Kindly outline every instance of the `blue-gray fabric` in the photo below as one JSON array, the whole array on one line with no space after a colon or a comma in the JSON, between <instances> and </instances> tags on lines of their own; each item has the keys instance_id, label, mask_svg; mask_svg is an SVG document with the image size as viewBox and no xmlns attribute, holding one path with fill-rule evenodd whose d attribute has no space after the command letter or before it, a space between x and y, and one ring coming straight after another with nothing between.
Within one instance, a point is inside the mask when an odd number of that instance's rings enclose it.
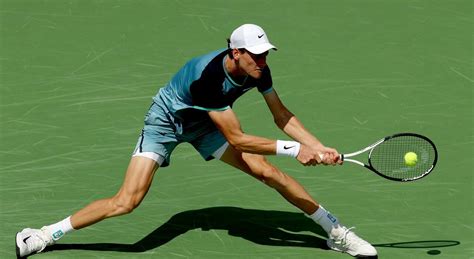
<instances>
[{"instance_id":1,"label":"blue-gray fabric","mask_svg":"<svg viewBox=\"0 0 474 259\"><path fill-rule=\"evenodd\" d=\"M221 49L193 59L186 63L158 93L153 98L153 103L145 117L145 125L135 148L141 152L154 152L164 157L165 161L161 167L167 166L170 161L170 156L175 147L180 143L187 142L192 144L206 160L212 159L212 153L224 144L226 140L208 116L208 111L217 110L225 110L231 108L234 102L247 91L256 88L263 94L273 91L270 70L267 66L263 71L262 77L258 80L250 77L235 79L228 74L224 66L225 59L228 58L229 49Z\"/></svg>"}]
</instances>

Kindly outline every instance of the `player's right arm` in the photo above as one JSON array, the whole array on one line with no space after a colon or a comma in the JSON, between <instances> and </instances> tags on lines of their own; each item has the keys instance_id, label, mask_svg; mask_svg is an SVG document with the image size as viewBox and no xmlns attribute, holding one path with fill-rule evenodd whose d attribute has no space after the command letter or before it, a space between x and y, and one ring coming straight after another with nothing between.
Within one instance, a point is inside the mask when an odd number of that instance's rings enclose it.
<instances>
[{"instance_id":1,"label":"player's right arm","mask_svg":"<svg viewBox=\"0 0 474 259\"><path fill-rule=\"evenodd\" d=\"M221 111L209 111L208 113L211 119L222 133L230 144L236 149L242 152L266 155L276 155L277 141L257 136L247 134L242 131L240 123L237 117L231 108ZM296 160L305 165L316 165L320 163L318 153L317 153L303 145L302 145Z\"/></svg>"},{"instance_id":2,"label":"player's right arm","mask_svg":"<svg viewBox=\"0 0 474 259\"><path fill-rule=\"evenodd\" d=\"M242 131L240 122L235 114L231 108L225 110L219 111L209 111L208 113L211 119L217 127L225 137L231 146L238 150L242 152L266 155L276 155L276 140L273 140L265 138L247 134Z\"/></svg>"}]
</instances>

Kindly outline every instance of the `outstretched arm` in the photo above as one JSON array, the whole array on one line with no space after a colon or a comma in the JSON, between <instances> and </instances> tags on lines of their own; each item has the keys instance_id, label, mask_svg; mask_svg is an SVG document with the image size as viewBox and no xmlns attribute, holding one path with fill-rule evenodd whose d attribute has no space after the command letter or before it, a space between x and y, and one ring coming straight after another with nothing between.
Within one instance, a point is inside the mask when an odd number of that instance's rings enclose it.
<instances>
[{"instance_id":1,"label":"outstretched arm","mask_svg":"<svg viewBox=\"0 0 474 259\"><path fill-rule=\"evenodd\" d=\"M265 100L273 116L276 125L289 136L295 140L301 143L300 155L306 157L298 157L298 160L306 165L313 165L322 162L325 164L331 164L338 163L339 153L334 149L326 147L313 135L309 132L293 113L292 113L284 106L275 90L264 95ZM324 155L324 162L319 158L319 154ZM312 160L314 153L318 153L318 156ZM307 160L311 160L307 162L302 162Z\"/></svg>"},{"instance_id":2,"label":"outstretched arm","mask_svg":"<svg viewBox=\"0 0 474 259\"><path fill-rule=\"evenodd\" d=\"M231 108L221 111L209 111L208 113L211 119L217 127L222 133L226 138L230 145L231 145L236 149L242 152L259 154L266 155L272 155L276 154L276 142L277 141L261 137L250 135L243 132L239 121L235 114Z\"/></svg>"}]
</instances>

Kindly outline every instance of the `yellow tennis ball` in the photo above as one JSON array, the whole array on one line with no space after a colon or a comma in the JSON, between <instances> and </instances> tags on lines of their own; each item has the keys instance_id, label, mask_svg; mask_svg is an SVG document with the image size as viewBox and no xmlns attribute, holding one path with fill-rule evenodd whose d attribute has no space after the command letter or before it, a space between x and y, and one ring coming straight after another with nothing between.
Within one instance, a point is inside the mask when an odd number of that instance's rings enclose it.
<instances>
[{"instance_id":1,"label":"yellow tennis ball","mask_svg":"<svg viewBox=\"0 0 474 259\"><path fill-rule=\"evenodd\" d=\"M405 164L409 166L413 166L416 165L416 164L418 160L417 154L413 152L407 152L404 157L405 163Z\"/></svg>"}]
</instances>

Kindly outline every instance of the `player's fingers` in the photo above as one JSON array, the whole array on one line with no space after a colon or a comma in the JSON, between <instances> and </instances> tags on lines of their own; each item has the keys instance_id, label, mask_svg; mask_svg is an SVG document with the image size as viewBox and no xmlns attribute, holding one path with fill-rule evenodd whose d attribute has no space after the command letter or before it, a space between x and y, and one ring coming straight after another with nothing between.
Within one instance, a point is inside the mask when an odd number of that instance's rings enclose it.
<instances>
[{"instance_id":1,"label":"player's fingers","mask_svg":"<svg viewBox=\"0 0 474 259\"><path fill-rule=\"evenodd\" d=\"M305 166L311 166L315 164L316 163L314 159L305 157L301 159L300 162L302 164Z\"/></svg>"},{"instance_id":2,"label":"player's fingers","mask_svg":"<svg viewBox=\"0 0 474 259\"><path fill-rule=\"evenodd\" d=\"M334 158L338 158L340 156L339 152L338 152L335 150L334 149L332 153L333 157Z\"/></svg>"},{"instance_id":3,"label":"player's fingers","mask_svg":"<svg viewBox=\"0 0 474 259\"><path fill-rule=\"evenodd\" d=\"M329 152L330 156L328 156L328 160L327 162L332 165L341 164L342 164L342 162L340 158L340 155L336 150L332 149L332 152Z\"/></svg>"},{"instance_id":4,"label":"player's fingers","mask_svg":"<svg viewBox=\"0 0 474 259\"><path fill-rule=\"evenodd\" d=\"M335 157L339 157L340 155L338 151L336 149L332 148L326 148L328 149L327 152L332 154L334 158Z\"/></svg>"},{"instance_id":5,"label":"player's fingers","mask_svg":"<svg viewBox=\"0 0 474 259\"><path fill-rule=\"evenodd\" d=\"M334 155L331 153L327 153L326 155L325 153L324 160L325 161L323 161L325 165L333 165L334 163Z\"/></svg>"},{"instance_id":6,"label":"player's fingers","mask_svg":"<svg viewBox=\"0 0 474 259\"><path fill-rule=\"evenodd\" d=\"M324 164L326 165L330 165L334 164L334 161L333 154L329 153L328 152L325 156Z\"/></svg>"},{"instance_id":7,"label":"player's fingers","mask_svg":"<svg viewBox=\"0 0 474 259\"><path fill-rule=\"evenodd\" d=\"M313 166L317 165L317 162L314 160L309 160L306 164L305 162L305 166Z\"/></svg>"}]
</instances>

